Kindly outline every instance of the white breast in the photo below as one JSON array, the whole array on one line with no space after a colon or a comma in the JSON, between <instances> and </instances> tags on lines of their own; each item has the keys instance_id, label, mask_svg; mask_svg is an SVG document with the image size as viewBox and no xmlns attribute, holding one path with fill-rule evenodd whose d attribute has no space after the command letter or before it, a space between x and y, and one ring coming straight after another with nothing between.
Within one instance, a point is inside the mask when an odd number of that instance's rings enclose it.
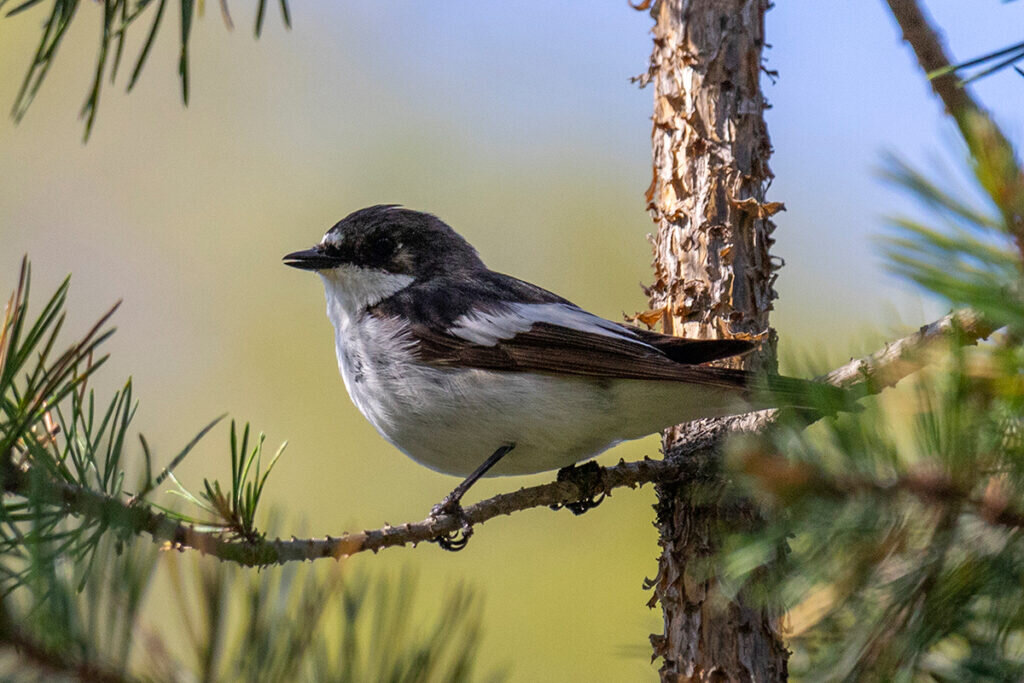
<instances>
[{"instance_id":1,"label":"white breast","mask_svg":"<svg viewBox=\"0 0 1024 683\"><path fill-rule=\"evenodd\" d=\"M499 446L514 443L516 447L491 474L519 474L557 469L593 455L620 440L587 416L600 417L597 422L606 423L616 412L614 397L593 380L485 370L431 367L415 362L410 340L396 319L362 318L359 323L337 330L336 343L340 371L354 404L387 440L418 462L438 471L465 477Z\"/></svg>"}]
</instances>

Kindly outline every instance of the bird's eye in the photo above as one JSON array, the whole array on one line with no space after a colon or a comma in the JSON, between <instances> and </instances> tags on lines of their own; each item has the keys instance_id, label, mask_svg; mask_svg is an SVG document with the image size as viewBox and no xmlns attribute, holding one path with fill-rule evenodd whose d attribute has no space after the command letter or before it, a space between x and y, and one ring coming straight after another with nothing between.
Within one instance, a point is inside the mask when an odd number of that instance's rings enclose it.
<instances>
[{"instance_id":1,"label":"bird's eye","mask_svg":"<svg viewBox=\"0 0 1024 683\"><path fill-rule=\"evenodd\" d=\"M389 235L385 233L379 233L369 237L364 244L364 258L367 264L377 267L382 267L386 268L389 264L395 250L395 240Z\"/></svg>"}]
</instances>

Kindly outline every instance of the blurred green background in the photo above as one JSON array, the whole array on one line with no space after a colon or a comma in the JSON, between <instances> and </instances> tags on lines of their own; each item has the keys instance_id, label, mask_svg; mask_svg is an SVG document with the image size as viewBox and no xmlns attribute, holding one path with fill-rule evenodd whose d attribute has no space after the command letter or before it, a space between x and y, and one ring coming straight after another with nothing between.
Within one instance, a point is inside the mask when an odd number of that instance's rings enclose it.
<instances>
[{"instance_id":1,"label":"blurred green background","mask_svg":"<svg viewBox=\"0 0 1024 683\"><path fill-rule=\"evenodd\" d=\"M420 519L457 481L419 467L382 440L351 406L338 373L319 279L281 266L282 254L312 245L339 217L370 203L395 202L437 214L471 240L491 267L536 282L610 318L644 309L650 257L643 192L649 182L650 93L628 83L646 68L651 19L622 2L576 2L562 3L294 3L290 33L272 13L258 42L251 38L252 11L238 2L229 32L212 5L193 30L191 105L181 106L177 76L177 17L171 13L135 92L122 93L128 70L104 94L92 139L85 146L76 113L89 88L102 19L100 9L86 4L38 98L21 125L0 121L0 284L12 287L21 254L31 255L40 293L73 273L70 330L82 330L115 300L125 299L99 385L112 388L131 374L141 405L136 424L165 461L210 418L225 411L290 445L267 489L267 503L284 512L286 529L318 536ZM917 325L941 312L886 275L869 242L884 214L907 207L871 175L883 149L929 164L949 148L947 127L880 3L823 3L792 1L770 12L768 66L781 72L777 84L766 83L777 179L768 196L789 209L778 217L776 254L785 259L775 317L784 358L842 361L904 324ZM657 571L652 491L622 491L583 518L541 508L489 522L461 554L447 554L432 546L354 558L354 564L415 567L425 601L464 581L485 595L485 661L510 666L514 680L643 680L653 678L646 636L660 630L659 612L646 610L642 579ZM1021 6L975 5L968 22L952 0L930 4L961 59L1020 39ZM39 35L41 11L0 19L0 105L11 105ZM1022 130L1021 79L1009 72L981 84L981 94L1013 134ZM179 478L197 488L203 477L227 475L226 428L221 427L180 467ZM653 436L606 453L601 462L659 455ZM545 476L483 481L470 499L552 479ZM138 54L141 34L129 41L128 59Z\"/></svg>"}]
</instances>

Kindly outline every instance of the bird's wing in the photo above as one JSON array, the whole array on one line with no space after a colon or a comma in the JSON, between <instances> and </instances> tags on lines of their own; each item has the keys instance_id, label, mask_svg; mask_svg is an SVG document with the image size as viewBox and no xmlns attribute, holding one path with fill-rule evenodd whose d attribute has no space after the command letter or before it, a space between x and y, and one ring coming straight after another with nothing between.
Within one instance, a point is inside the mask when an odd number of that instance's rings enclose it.
<instances>
[{"instance_id":1,"label":"bird's wing","mask_svg":"<svg viewBox=\"0 0 1024 683\"><path fill-rule=\"evenodd\" d=\"M731 355L749 349L749 344L744 342L729 354L719 341L689 342L689 363L681 360L687 353L686 344L671 348L672 357L661 349L671 347L661 339L645 338L632 328L603 319L567 303L529 303L513 302L483 310L469 311L442 328L436 321L411 321L409 332L421 361L438 366L457 366L518 372L537 372L606 378L685 381L726 388L747 388L749 376L745 372L696 365L705 360Z\"/></svg>"},{"instance_id":2,"label":"bird's wing","mask_svg":"<svg viewBox=\"0 0 1024 683\"><path fill-rule=\"evenodd\" d=\"M598 378L679 381L719 388L771 393L780 404L804 405L812 382L776 376L765 377L739 370L699 365L748 351L753 343L741 340L688 340L659 334L602 319L541 288L505 275L489 272L473 279L413 285L380 303L368 312L371 316L402 319L411 344L421 362L441 367L466 367L514 372L533 372ZM475 307L463 304L475 300Z\"/></svg>"}]
</instances>

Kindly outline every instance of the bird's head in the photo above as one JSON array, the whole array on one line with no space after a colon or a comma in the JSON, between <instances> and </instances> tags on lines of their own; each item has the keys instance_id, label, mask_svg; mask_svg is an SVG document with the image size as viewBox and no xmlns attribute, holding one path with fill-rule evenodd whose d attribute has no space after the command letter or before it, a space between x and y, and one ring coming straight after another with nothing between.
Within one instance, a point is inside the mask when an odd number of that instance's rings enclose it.
<instances>
[{"instance_id":1,"label":"bird's head","mask_svg":"<svg viewBox=\"0 0 1024 683\"><path fill-rule=\"evenodd\" d=\"M341 290L336 294L346 300L346 308L365 308L416 281L423 281L447 275L464 274L486 268L473 247L450 227L435 216L394 205L377 205L353 212L334 225L314 247L285 255L284 261L286 265L319 273L329 289Z\"/></svg>"},{"instance_id":2,"label":"bird's head","mask_svg":"<svg viewBox=\"0 0 1024 683\"><path fill-rule=\"evenodd\" d=\"M473 247L450 227L435 216L394 205L377 205L353 212L334 225L317 245L307 250L294 252L283 257L286 265L302 269L323 272L340 267L352 267L410 276L417 279L484 267Z\"/></svg>"}]
</instances>

